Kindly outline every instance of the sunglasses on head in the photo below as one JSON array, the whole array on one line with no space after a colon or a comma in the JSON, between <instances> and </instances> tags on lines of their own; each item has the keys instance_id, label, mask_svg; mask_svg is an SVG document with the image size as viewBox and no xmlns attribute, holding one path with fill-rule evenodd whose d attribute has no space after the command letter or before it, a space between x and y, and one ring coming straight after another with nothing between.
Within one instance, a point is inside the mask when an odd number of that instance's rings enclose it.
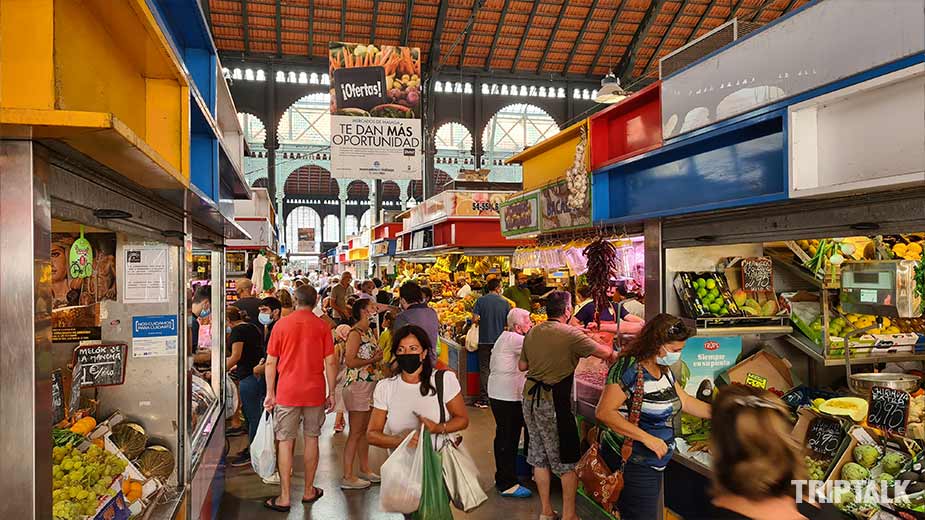
<instances>
[{"instance_id":1,"label":"sunglasses on head","mask_svg":"<svg viewBox=\"0 0 925 520\"><path fill-rule=\"evenodd\" d=\"M686 333L686 327L683 321L679 320L674 324L668 328L667 333L670 336L675 336L680 335Z\"/></svg>"}]
</instances>

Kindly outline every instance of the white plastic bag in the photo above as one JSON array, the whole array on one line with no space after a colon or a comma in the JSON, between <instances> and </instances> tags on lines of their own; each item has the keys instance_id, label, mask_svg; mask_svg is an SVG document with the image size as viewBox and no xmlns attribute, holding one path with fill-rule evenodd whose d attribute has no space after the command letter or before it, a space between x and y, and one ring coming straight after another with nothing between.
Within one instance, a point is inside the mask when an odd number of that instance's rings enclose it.
<instances>
[{"instance_id":1,"label":"white plastic bag","mask_svg":"<svg viewBox=\"0 0 925 520\"><path fill-rule=\"evenodd\" d=\"M416 449L408 446L415 433L422 435L429 435L422 426L419 432L411 431L398 447L391 454L381 467L380 504L383 511L409 514L417 510L421 499L423 479L423 442L418 442Z\"/></svg>"},{"instance_id":2,"label":"white plastic bag","mask_svg":"<svg viewBox=\"0 0 925 520\"><path fill-rule=\"evenodd\" d=\"M475 463L469 454L460 446L453 442L446 442L440 451L442 462L444 480L451 500L455 507L465 512L469 512L484 503L488 498L480 486L478 479L478 470Z\"/></svg>"},{"instance_id":3,"label":"white plastic bag","mask_svg":"<svg viewBox=\"0 0 925 520\"><path fill-rule=\"evenodd\" d=\"M255 438L250 447L251 462L254 470L261 478L266 479L272 476L276 471L276 453L274 441L274 423L272 413L265 410L257 427Z\"/></svg>"},{"instance_id":4,"label":"white plastic bag","mask_svg":"<svg viewBox=\"0 0 925 520\"><path fill-rule=\"evenodd\" d=\"M225 392L226 396L225 407L225 417L231 417L237 412L239 404L239 391L237 386L229 373L225 373Z\"/></svg>"},{"instance_id":5,"label":"white plastic bag","mask_svg":"<svg viewBox=\"0 0 925 520\"><path fill-rule=\"evenodd\" d=\"M476 352L478 349L479 332L479 328L478 324L473 324L470 328L466 335L465 340L465 347L468 352Z\"/></svg>"}]
</instances>

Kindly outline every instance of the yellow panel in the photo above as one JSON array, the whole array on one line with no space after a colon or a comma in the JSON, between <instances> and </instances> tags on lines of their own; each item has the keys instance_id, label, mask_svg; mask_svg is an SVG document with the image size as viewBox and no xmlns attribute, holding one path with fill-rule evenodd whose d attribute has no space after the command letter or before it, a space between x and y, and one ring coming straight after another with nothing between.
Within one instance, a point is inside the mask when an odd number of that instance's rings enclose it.
<instances>
[{"instance_id":1,"label":"yellow panel","mask_svg":"<svg viewBox=\"0 0 925 520\"><path fill-rule=\"evenodd\" d=\"M181 171L188 185L191 174L190 159L191 138L190 137L190 105L188 101L190 98L190 92L189 87L185 86L180 88L180 105L182 110L180 119L181 127L180 141L181 159Z\"/></svg>"},{"instance_id":2,"label":"yellow panel","mask_svg":"<svg viewBox=\"0 0 925 520\"><path fill-rule=\"evenodd\" d=\"M50 109L54 107L53 0L0 0L0 84L0 107L9 107L39 109Z\"/></svg>"},{"instance_id":3,"label":"yellow panel","mask_svg":"<svg viewBox=\"0 0 925 520\"><path fill-rule=\"evenodd\" d=\"M98 14L88 4L75 0L57 0L55 14L55 62L58 93L57 108L66 110L110 112L131 128L133 132L145 138L145 82L138 69L138 64L122 42L114 40L99 21ZM119 12L125 10L117 7L123 2L109 2L113 12Z\"/></svg>"},{"instance_id":4,"label":"yellow panel","mask_svg":"<svg viewBox=\"0 0 925 520\"><path fill-rule=\"evenodd\" d=\"M146 82L146 96L147 122L145 134L148 144L153 148L160 151L161 155L178 170L182 170L183 153L181 151L181 137L182 131L181 118L184 111L179 98L180 89L173 80L149 79Z\"/></svg>"},{"instance_id":5,"label":"yellow panel","mask_svg":"<svg viewBox=\"0 0 925 520\"><path fill-rule=\"evenodd\" d=\"M587 129L587 119L565 129L551 137L506 160L506 164L521 164L523 168L523 190L528 191L542 187L550 183L564 178L566 171L574 164L576 146L580 139L581 128ZM589 144L586 148L585 159L586 167L589 165Z\"/></svg>"}]
</instances>

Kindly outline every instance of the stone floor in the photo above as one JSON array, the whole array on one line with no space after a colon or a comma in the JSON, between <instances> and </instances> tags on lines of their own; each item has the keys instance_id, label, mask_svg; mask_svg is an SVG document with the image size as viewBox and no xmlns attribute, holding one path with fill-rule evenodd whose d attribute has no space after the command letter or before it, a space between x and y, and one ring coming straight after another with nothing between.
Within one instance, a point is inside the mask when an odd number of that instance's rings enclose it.
<instances>
[{"instance_id":1,"label":"stone floor","mask_svg":"<svg viewBox=\"0 0 925 520\"><path fill-rule=\"evenodd\" d=\"M287 518L291 520L313 519L318 520L401 520L403 515L382 512L380 508L378 487L357 491L344 491L339 488L342 452L346 438L346 433L333 434L333 416L328 416L321 438L319 466L315 484L325 490L324 498L304 508L299 502L294 504ZM470 520L523 519L536 519L540 509L539 500L535 493L531 499L513 499L500 497L493 487L494 464L492 445L494 434L494 421L490 411L469 407L470 424L464 435L464 441L480 470L480 481L489 498L487 502L468 514L454 509L454 518ZM262 500L278 492L278 487L264 485L250 467L228 469L219 517L223 520L260 518L285 518L284 514L271 511L262 506ZM296 462L296 476L293 480L294 496L300 496L303 482L299 477L302 471L300 454ZM370 456L376 468L385 460L385 451L371 447ZM236 453L246 445L245 436L230 439L232 453ZM557 482L553 490L554 507L560 511L561 495ZM579 514L586 520L594 518L593 512L580 510Z\"/></svg>"}]
</instances>

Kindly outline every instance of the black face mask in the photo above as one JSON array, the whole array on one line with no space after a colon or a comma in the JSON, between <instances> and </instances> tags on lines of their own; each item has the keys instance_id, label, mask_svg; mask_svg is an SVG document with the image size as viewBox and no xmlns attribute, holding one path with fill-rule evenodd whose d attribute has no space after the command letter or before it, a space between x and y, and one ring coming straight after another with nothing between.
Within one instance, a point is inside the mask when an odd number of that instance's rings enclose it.
<instances>
[{"instance_id":1,"label":"black face mask","mask_svg":"<svg viewBox=\"0 0 925 520\"><path fill-rule=\"evenodd\" d=\"M396 356L397 362L401 370L406 373L411 374L415 372L420 368L422 361L419 354L401 354Z\"/></svg>"}]
</instances>

